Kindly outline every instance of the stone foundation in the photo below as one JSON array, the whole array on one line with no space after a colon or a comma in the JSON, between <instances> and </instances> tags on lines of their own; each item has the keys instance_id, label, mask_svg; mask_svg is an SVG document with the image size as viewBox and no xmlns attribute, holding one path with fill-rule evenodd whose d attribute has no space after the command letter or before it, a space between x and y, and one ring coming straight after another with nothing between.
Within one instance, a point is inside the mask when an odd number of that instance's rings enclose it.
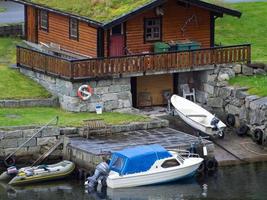
<instances>
[{"instance_id":1,"label":"stone foundation","mask_svg":"<svg viewBox=\"0 0 267 200\"><path fill-rule=\"evenodd\" d=\"M249 76L259 74L266 74L266 68L258 67L256 66L250 67L246 65L235 64L231 65L222 65L216 66L214 70L208 71L204 73L200 74L202 81L201 87L197 92L197 99L202 105L206 106L213 112L222 117L226 116L226 114L232 114L236 116L237 126L238 127L243 124L249 125L251 132L256 128L260 127L261 129L265 129L265 133L267 134L267 129L265 128L267 124L267 97L259 97L255 95L250 95L246 92L249 88L238 88L228 85L228 80L233 77L241 75Z\"/></svg>"},{"instance_id":2,"label":"stone foundation","mask_svg":"<svg viewBox=\"0 0 267 200\"><path fill-rule=\"evenodd\" d=\"M21 68L20 69L21 73L25 74L36 81L43 86L50 92L54 95L59 97L59 102L61 107L67 111L78 112L84 112L88 111L91 112L95 112L95 106L100 103L103 107L104 111L111 111L115 109L129 108L132 107L132 103L131 84L130 78L116 78L94 81L96 80L90 80L86 82L72 83L72 82L53 77L47 75ZM94 94L89 100L85 101L81 100L77 95L78 88L84 84L89 85L93 88Z\"/></svg>"}]
</instances>

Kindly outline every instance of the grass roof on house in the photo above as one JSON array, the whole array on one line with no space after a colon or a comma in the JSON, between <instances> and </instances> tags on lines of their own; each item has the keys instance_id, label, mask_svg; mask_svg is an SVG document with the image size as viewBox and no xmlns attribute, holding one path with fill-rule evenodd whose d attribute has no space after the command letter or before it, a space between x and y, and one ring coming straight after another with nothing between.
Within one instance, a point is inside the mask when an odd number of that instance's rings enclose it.
<instances>
[{"instance_id":1,"label":"grass roof on house","mask_svg":"<svg viewBox=\"0 0 267 200\"><path fill-rule=\"evenodd\" d=\"M131 12L147 4L154 2L156 0L26 0L26 2L37 4L62 11L88 18L94 20L98 22L105 23L109 22L123 15Z\"/></svg>"}]
</instances>

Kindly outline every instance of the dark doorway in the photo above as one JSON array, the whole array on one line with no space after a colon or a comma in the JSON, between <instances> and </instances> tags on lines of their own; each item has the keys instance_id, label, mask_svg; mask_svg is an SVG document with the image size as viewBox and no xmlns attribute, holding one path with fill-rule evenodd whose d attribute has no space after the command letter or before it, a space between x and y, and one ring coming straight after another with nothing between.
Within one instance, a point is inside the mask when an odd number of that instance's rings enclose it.
<instances>
[{"instance_id":1,"label":"dark doorway","mask_svg":"<svg viewBox=\"0 0 267 200\"><path fill-rule=\"evenodd\" d=\"M131 80L131 86L132 100L133 107L137 108L137 79L136 77L132 77Z\"/></svg>"}]
</instances>

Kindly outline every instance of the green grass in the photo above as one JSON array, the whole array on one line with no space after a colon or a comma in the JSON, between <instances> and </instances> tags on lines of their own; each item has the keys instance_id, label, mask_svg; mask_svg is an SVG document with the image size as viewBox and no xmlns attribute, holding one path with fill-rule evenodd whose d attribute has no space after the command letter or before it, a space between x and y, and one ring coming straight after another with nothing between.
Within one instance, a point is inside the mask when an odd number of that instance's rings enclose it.
<instances>
[{"instance_id":1,"label":"green grass","mask_svg":"<svg viewBox=\"0 0 267 200\"><path fill-rule=\"evenodd\" d=\"M64 111L58 108L50 108L37 107L33 108L0 108L0 126L12 126L35 125L43 125L50 121L54 116L59 116L59 126L79 126L83 125L83 120L92 119L103 119L106 123L115 125L116 124L127 124L131 122L148 121L149 119L148 117L139 115L128 114L112 112L104 113L102 115L98 115L94 113L73 113Z\"/></svg>"},{"instance_id":2,"label":"green grass","mask_svg":"<svg viewBox=\"0 0 267 200\"><path fill-rule=\"evenodd\" d=\"M38 4L57 9L62 11L71 13L83 16L102 23L105 23L132 11L144 5L153 1L154 0L74 0L76 1L70 0L27 0L29 1Z\"/></svg>"},{"instance_id":3,"label":"green grass","mask_svg":"<svg viewBox=\"0 0 267 200\"><path fill-rule=\"evenodd\" d=\"M248 93L253 95L257 95L263 97L263 96L267 96L267 76L265 75L257 75L255 76L238 76L229 80L229 84L235 86L247 87L249 88Z\"/></svg>"},{"instance_id":4,"label":"green grass","mask_svg":"<svg viewBox=\"0 0 267 200\"><path fill-rule=\"evenodd\" d=\"M4 65L0 65L0 99L27 99L31 98L35 99L42 98L46 98L51 96L51 94L47 92L44 88L34 81L23 75L19 72L16 70L11 69Z\"/></svg>"},{"instance_id":5,"label":"green grass","mask_svg":"<svg viewBox=\"0 0 267 200\"><path fill-rule=\"evenodd\" d=\"M34 81L23 75L16 70L12 69L8 67L11 63L15 63L16 57L16 45L22 41L20 39L14 38L4 37L0 39L0 99L27 99L31 98L35 99L40 98L46 98L52 96L45 89Z\"/></svg>"},{"instance_id":6,"label":"green grass","mask_svg":"<svg viewBox=\"0 0 267 200\"><path fill-rule=\"evenodd\" d=\"M20 43L21 41L20 39L16 38L4 37L0 37L0 63L4 63L2 62L9 63L15 63L16 59L16 45Z\"/></svg>"},{"instance_id":7,"label":"green grass","mask_svg":"<svg viewBox=\"0 0 267 200\"><path fill-rule=\"evenodd\" d=\"M6 10L6 8L0 7L0 13L3 12L7 11Z\"/></svg>"},{"instance_id":8,"label":"green grass","mask_svg":"<svg viewBox=\"0 0 267 200\"><path fill-rule=\"evenodd\" d=\"M265 25L267 20L267 2L245 2L241 3L230 4L231 8L241 11L242 15L240 19L230 16L225 16L216 20L216 32L215 34L216 44L231 45L235 44L250 43L252 44L252 58L253 62L260 62L267 63L267 26Z\"/></svg>"}]
</instances>

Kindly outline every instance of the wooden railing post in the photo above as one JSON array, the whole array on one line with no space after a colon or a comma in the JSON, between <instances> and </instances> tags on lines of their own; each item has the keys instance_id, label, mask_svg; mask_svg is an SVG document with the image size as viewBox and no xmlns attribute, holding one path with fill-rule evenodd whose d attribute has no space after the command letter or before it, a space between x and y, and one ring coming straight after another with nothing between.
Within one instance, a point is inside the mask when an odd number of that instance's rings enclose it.
<instances>
[{"instance_id":1,"label":"wooden railing post","mask_svg":"<svg viewBox=\"0 0 267 200\"><path fill-rule=\"evenodd\" d=\"M251 44L248 44L247 47L247 53L248 51L247 56L247 64L250 64L251 62Z\"/></svg>"}]
</instances>

